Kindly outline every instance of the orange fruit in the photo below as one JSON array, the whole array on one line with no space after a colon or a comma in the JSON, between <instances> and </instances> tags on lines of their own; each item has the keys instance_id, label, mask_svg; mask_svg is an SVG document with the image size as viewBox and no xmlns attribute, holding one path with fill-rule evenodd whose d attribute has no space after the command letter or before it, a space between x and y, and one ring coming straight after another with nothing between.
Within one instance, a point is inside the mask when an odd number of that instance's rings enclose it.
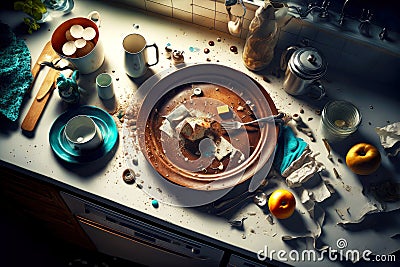
<instances>
[{"instance_id":1,"label":"orange fruit","mask_svg":"<svg viewBox=\"0 0 400 267\"><path fill-rule=\"evenodd\" d=\"M272 215L279 219L285 219L291 216L294 212L296 205L296 203L294 195L289 191L285 189L278 189L273 192L269 198L268 202L268 206L270 211Z\"/></svg>"},{"instance_id":2,"label":"orange fruit","mask_svg":"<svg viewBox=\"0 0 400 267\"><path fill-rule=\"evenodd\" d=\"M381 157L380 153L376 147L370 144L364 143L360 143L353 146L348 152L346 156L346 163L349 168L355 173L361 175L368 175L376 171L379 167L381 163Z\"/></svg>"}]
</instances>

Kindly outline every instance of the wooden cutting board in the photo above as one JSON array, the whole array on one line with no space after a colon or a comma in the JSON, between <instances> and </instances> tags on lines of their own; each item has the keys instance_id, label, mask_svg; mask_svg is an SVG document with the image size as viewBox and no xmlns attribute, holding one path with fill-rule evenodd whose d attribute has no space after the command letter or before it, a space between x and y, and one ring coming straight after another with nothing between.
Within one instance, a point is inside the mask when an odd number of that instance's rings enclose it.
<instances>
[{"instance_id":1,"label":"wooden cutting board","mask_svg":"<svg viewBox=\"0 0 400 267\"><path fill-rule=\"evenodd\" d=\"M34 99L32 104L21 125L21 129L28 132L32 132L34 130L51 95L53 90L51 89L54 85L55 78L59 75L59 71L50 68L37 94ZM36 78L40 68L39 62L45 60L50 60L57 56L56 52L52 49L50 40L45 46L35 65L33 66L32 70L32 74L34 78L33 84ZM37 97L41 95L48 90L50 91L42 99L38 100Z\"/></svg>"},{"instance_id":2,"label":"wooden cutting board","mask_svg":"<svg viewBox=\"0 0 400 267\"><path fill-rule=\"evenodd\" d=\"M38 74L42 67L39 63L45 61L50 61L57 55L53 49L51 45L51 41L48 41L44 47L35 64L33 65L32 70L32 74L33 80L30 89L32 88L36 80Z\"/></svg>"}]
</instances>

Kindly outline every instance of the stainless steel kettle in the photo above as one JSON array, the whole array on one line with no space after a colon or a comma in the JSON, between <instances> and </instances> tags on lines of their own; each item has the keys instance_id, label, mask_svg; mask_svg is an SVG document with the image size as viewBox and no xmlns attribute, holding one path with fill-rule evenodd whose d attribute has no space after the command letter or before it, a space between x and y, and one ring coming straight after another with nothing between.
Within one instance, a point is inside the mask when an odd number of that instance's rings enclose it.
<instances>
[{"instance_id":1,"label":"stainless steel kettle","mask_svg":"<svg viewBox=\"0 0 400 267\"><path fill-rule=\"evenodd\" d=\"M304 47L300 48L296 46L291 46L284 51L281 57L281 69L285 71L285 75L283 85L283 89L288 93L292 95L302 95L306 93L314 93L311 91L317 91L317 97L312 98L321 99L325 94L325 90L323 86L318 80L323 77L327 69L327 62L322 54L316 48L310 47ZM286 58L291 55L289 60ZM316 96L315 93L310 96Z\"/></svg>"}]
</instances>

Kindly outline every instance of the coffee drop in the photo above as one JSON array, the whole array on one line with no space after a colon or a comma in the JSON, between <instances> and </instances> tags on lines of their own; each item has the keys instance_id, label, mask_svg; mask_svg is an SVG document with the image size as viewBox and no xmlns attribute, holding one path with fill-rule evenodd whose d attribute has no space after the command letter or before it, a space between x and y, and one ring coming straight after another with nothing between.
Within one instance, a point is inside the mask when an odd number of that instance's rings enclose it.
<instances>
[{"instance_id":1,"label":"coffee drop","mask_svg":"<svg viewBox=\"0 0 400 267\"><path fill-rule=\"evenodd\" d=\"M236 54L237 53L238 53L237 47L235 46L231 46L230 49L230 51Z\"/></svg>"}]
</instances>

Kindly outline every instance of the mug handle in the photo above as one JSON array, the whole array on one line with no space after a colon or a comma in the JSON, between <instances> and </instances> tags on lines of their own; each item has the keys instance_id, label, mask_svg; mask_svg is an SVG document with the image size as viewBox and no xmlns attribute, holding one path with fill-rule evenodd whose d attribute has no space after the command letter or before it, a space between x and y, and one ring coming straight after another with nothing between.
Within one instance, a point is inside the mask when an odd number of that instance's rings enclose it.
<instances>
[{"instance_id":1,"label":"mug handle","mask_svg":"<svg viewBox=\"0 0 400 267\"><path fill-rule=\"evenodd\" d=\"M159 51L158 46L154 43L151 45L146 45L146 50L148 47L152 47L152 45L155 49L156 55L156 62L152 64L147 63L147 65L148 67L156 65L159 61Z\"/></svg>"},{"instance_id":2,"label":"mug handle","mask_svg":"<svg viewBox=\"0 0 400 267\"><path fill-rule=\"evenodd\" d=\"M307 87L311 90L309 91L314 91L318 93L320 95L314 96L312 96L314 95L310 93L309 95L310 97L311 98L315 100L319 100L323 98L326 94L326 91L324 87L319 81L316 81L314 82Z\"/></svg>"},{"instance_id":3,"label":"mug handle","mask_svg":"<svg viewBox=\"0 0 400 267\"><path fill-rule=\"evenodd\" d=\"M100 27L101 19L100 13L97 11L93 11L88 14L87 18L94 22L97 26L98 27Z\"/></svg>"},{"instance_id":4,"label":"mug handle","mask_svg":"<svg viewBox=\"0 0 400 267\"><path fill-rule=\"evenodd\" d=\"M297 46L290 46L282 53L280 61L280 66L281 70L285 71L287 67L288 62L288 58L289 54L291 56L293 52L300 48Z\"/></svg>"}]
</instances>

